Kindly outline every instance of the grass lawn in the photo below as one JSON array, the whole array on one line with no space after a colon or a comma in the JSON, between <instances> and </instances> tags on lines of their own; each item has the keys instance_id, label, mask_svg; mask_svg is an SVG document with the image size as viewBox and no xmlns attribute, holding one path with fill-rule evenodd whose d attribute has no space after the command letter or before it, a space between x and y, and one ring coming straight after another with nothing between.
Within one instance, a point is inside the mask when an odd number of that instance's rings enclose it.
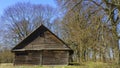
<instances>
[{"instance_id":1,"label":"grass lawn","mask_svg":"<svg viewBox=\"0 0 120 68\"><path fill-rule=\"evenodd\" d=\"M84 65L76 66L58 66L60 65L56 66L13 66L13 64L11 63L2 63L0 64L0 68L120 68L119 65L111 64L104 63L100 62L88 62L84 63Z\"/></svg>"}]
</instances>

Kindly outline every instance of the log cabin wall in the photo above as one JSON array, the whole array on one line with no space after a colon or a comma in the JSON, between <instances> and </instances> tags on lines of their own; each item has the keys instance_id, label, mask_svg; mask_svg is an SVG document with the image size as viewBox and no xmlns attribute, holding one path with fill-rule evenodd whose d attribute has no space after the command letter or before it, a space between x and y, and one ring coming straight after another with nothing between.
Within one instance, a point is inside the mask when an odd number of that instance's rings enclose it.
<instances>
[{"instance_id":1,"label":"log cabin wall","mask_svg":"<svg viewBox=\"0 0 120 68\"><path fill-rule=\"evenodd\" d=\"M28 54L24 52L16 52L15 54L14 65L21 65L26 63L26 58Z\"/></svg>"},{"instance_id":2,"label":"log cabin wall","mask_svg":"<svg viewBox=\"0 0 120 68\"><path fill-rule=\"evenodd\" d=\"M46 51L29 51L25 52L27 51L23 52L16 52L15 55L15 59L14 64L17 65L68 65L69 57L69 52L67 51L51 51L53 50L49 51L45 50Z\"/></svg>"},{"instance_id":3,"label":"log cabin wall","mask_svg":"<svg viewBox=\"0 0 120 68\"><path fill-rule=\"evenodd\" d=\"M25 65L23 64L32 65L41 65L41 60L42 52L40 51L26 51L28 52L24 51L26 52L17 52L15 53L15 57L14 64L17 65Z\"/></svg>"},{"instance_id":4,"label":"log cabin wall","mask_svg":"<svg viewBox=\"0 0 120 68\"><path fill-rule=\"evenodd\" d=\"M42 62L43 65L68 65L68 62L69 58L68 60L69 56L69 52L67 51L43 51L43 55Z\"/></svg>"}]
</instances>

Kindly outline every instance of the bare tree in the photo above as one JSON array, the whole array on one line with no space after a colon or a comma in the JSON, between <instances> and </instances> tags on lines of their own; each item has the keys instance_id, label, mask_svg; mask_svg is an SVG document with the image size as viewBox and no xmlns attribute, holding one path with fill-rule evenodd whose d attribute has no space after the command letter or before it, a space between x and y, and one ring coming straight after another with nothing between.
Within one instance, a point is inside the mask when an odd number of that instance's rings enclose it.
<instances>
[{"instance_id":1,"label":"bare tree","mask_svg":"<svg viewBox=\"0 0 120 68\"><path fill-rule=\"evenodd\" d=\"M64 1L58 0L57 2L62 8L61 12L62 12L66 15L64 15L62 23L64 28L63 29L63 37L66 41L67 43L71 45L75 52L76 59L81 60L78 62L82 62L88 60L87 58L91 58L90 55L92 55L92 59L93 61L97 61L97 59L99 59L104 62L108 61L106 60L111 57L110 56L114 54L110 54L112 52L110 52L112 48L113 52L115 48L117 48L118 44L115 42L114 33L110 25L110 21L106 23L106 18L107 20L108 16L106 13L107 10L103 4L105 3L103 1L99 2L96 0L68 0ZM114 52L115 55L116 55L117 52ZM108 58L108 53L109 55L110 53L109 57ZM117 46L114 46L115 45Z\"/></svg>"},{"instance_id":2,"label":"bare tree","mask_svg":"<svg viewBox=\"0 0 120 68\"><path fill-rule=\"evenodd\" d=\"M10 33L14 36L12 36L14 40L16 43L23 39L30 33L37 28L40 24L44 24L48 27L50 28L50 26L51 22L50 24L51 19L55 16L55 13L54 8L51 7L47 5L46 6L40 5L36 5L29 3L16 3L15 5L11 6L9 6L9 7L5 9L4 13L1 18L2 18L3 22L8 24L8 29L9 33Z\"/></svg>"}]
</instances>

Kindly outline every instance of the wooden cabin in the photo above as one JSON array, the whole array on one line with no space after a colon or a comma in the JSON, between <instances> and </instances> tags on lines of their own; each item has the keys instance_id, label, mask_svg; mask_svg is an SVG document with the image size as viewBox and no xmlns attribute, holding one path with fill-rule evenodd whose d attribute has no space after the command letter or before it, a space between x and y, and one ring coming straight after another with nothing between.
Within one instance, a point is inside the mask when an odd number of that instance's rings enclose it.
<instances>
[{"instance_id":1,"label":"wooden cabin","mask_svg":"<svg viewBox=\"0 0 120 68\"><path fill-rule=\"evenodd\" d=\"M59 38L46 27L43 25L42 25L30 34L23 40L12 49L12 51L15 55L14 60L14 65L68 65L70 60L70 58L73 52L71 48L67 45Z\"/></svg>"}]
</instances>

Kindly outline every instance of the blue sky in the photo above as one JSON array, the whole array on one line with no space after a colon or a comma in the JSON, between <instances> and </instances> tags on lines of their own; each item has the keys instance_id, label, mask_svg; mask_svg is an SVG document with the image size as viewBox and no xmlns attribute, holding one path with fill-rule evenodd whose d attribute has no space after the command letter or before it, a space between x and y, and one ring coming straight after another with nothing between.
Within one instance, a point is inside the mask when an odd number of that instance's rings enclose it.
<instances>
[{"instance_id":1,"label":"blue sky","mask_svg":"<svg viewBox=\"0 0 120 68\"><path fill-rule=\"evenodd\" d=\"M18 2L29 2L33 4L40 4L47 5L47 4L52 6L55 7L56 7L56 5L54 1L55 0L0 0L0 15L3 13L4 9L8 7L9 6L13 5Z\"/></svg>"}]
</instances>

